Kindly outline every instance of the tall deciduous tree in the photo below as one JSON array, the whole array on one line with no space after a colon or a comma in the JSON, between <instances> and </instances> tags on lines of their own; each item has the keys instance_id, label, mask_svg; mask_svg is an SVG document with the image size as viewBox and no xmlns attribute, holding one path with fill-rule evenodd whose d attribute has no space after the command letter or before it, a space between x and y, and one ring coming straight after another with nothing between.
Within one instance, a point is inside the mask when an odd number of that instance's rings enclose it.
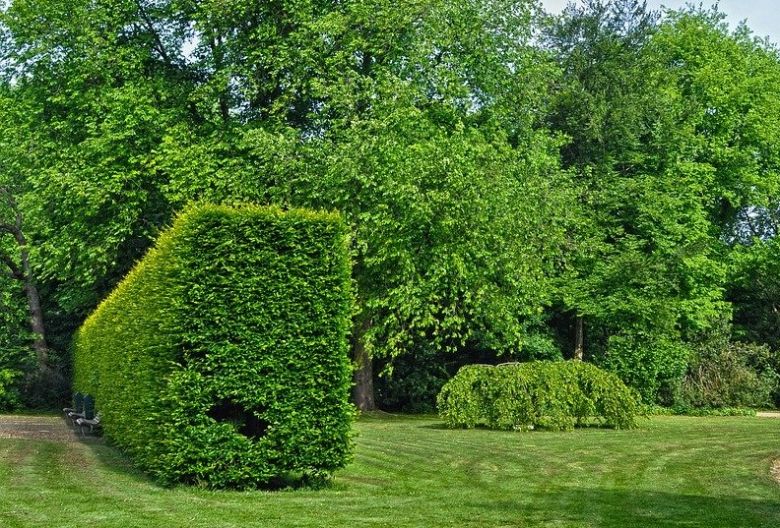
<instances>
[{"instance_id":1,"label":"tall deciduous tree","mask_svg":"<svg viewBox=\"0 0 780 528\"><path fill-rule=\"evenodd\" d=\"M563 151L564 163L575 171L583 205L574 254L562 278L562 305L588 321L590 355L614 367L653 399L664 381L680 375L686 366L685 340L707 329L731 309L724 299L729 232L738 211L763 203L776 186L776 164L770 152L777 152L774 121L777 114L776 97L768 82L777 67L777 57L743 31L731 34L717 11L693 9L666 13L662 22L643 3L634 0L585 1L582 8L570 6L549 32L548 44L558 55L566 80L557 90L557 111L551 115L550 125L573 139ZM731 79L725 88L723 74Z\"/></svg>"},{"instance_id":2,"label":"tall deciduous tree","mask_svg":"<svg viewBox=\"0 0 780 528\"><path fill-rule=\"evenodd\" d=\"M341 210L353 228L354 277L359 295L353 338L360 406L372 408L373 357L393 358L422 348L431 357L446 349L522 353L538 343L544 320L565 336L575 356L607 363L651 398L686 367L687 343L730 311L724 296L733 247L764 248L773 225L779 195L778 52L743 29L730 33L718 11L691 8L659 17L638 0L590 0L571 6L538 37L538 4L532 0L349 0L197 1L187 0L13 0L0 16L0 65L3 83L0 159L8 190L3 207L5 277L0 277L0 300L10 309L25 300L14 277L36 277L55 327L67 334L144 251L175 210L190 200L245 201ZM15 230L19 212L31 270L26 276ZM757 259L772 254L755 248Z\"/></svg>"},{"instance_id":3,"label":"tall deciduous tree","mask_svg":"<svg viewBox=\"0 0 780 528\"><path fill-rule=\"evenodd\" d=\"M37 284L30 261L30 253L28 241L24 229L23 215L10 186L0 186L0 205L1 217L5 217L0 222L0 235L10 237L11 243L0 244L0 261L3 265L5 276L19 282L26 297L29 314L30 328L33 335L33 345L36 355L38 369L43 372L49 371L49 349L46 339L45 323ZM6 252L5 248L10 246L12 250Z\"/></svg>"},{"instance_id":4,"label":"tall deciduous tree","mask_svg":"<svg viewBox=\"0 0 780 528\"><path fill-rule=\"evenodd\" d=\"M26 219L20 199L29 191L29 186L19 172L20 164L14 157L24 140L22 130L16 126L17 109L13 104L13 98L4 89L0 98L0 128L4 132L0 142L0 270L4 278L3 285L8 289L3 296L4 323L8 326L1 332L6 335L6 346L13 343L12 349L29 336L35 355L35 364L38 372L46 376L50 373L49 346L46 339L46 327L36 273L31 261L33 245L29 237L30 226ZM19 297L23 298L27 313L27 332L15 325L15 307L23 303ZM23 338L11 335L18 332Z\"/></svg>"},{"instance_id":5,"label":"tall deciduous tree","mask_svg":"<svg viewBox=\"0 0 780 528\"><path fill-rule=\"evenodd\" d=\"M554 67L531 45L536 4L528 0L390 2L386 0L231 2L154 1L15 1L3 17L10 31L6 43L6 73L30 108L29 132L37 139L25 173L35 190L27 202L39 239L42 278L53 285L59 305L75 315L89 307L141 252L172 210L190 199L243 200L340 209L355 228L356 281L361 292L354 339L366 409L370 407L371 356L404 354L418 340L431 339L445 349L478 342L499 351L522 346L525 316L538 313L546 302L545 271L559 229L549 212L557 207L558 185L555 143L540 124ZM62 207L51 209L47 203L56 196Z\"/></svg>"},{"instance_id":6,"label":"tall deciduous tree","mask_svg":"<svg viewBox=\"0 0 780 528\"><path fill-rule=\"evenodd\" d=\"M312 108L304 125L288 116L251 121L249 125L205 142L186 130L170 138L161 162L171 176L171 199L189 200L194 194L211 199L271 200L312 207L336 208L346 215L354 229L355 277L360 298L354 336L358 402L363 409L372 408L371 357L404 354L425 340L444 350L479 345L499 352L522 348L528 317L538 315L550 296L546 273L563 230L557 221L563 191L555 154L556 143L540 126L539 115L546 102L547 83L556 70L530 43L533 5L527 2L349 2L297 30L296 43L315 59L308 66L313 81L306 89Z\"/></svg>"},{"instance_id":7,"label":"tall deciduous tree","mask_svg":"<svg viewBox=\"0 0 780 528\"><path fill-rule=\"evenodd\" d=\"M679 150L675 143L682 133L676 127L681 109L673 91L669 93L664 64L651 50L660 15L648 10L644 2L633 0L589 0L578 6L571 4L548 30L546 42L565 72L561 83L556 89L555 108L550 117L550 127L567 135L571 142L562 149L563 163L573 171L579 195L579 220L571 227L572 253L566 261L560 281L561 305L570 315L575 331L575 357L584 355L607 363L653 398L661 381L680 375L685 367L685 349L674 344L688 323L706 324L707 316L721 309L718 266L713 260L705 211L698 199L702 172L677 165Z\"/></svg>"}]
</instances>

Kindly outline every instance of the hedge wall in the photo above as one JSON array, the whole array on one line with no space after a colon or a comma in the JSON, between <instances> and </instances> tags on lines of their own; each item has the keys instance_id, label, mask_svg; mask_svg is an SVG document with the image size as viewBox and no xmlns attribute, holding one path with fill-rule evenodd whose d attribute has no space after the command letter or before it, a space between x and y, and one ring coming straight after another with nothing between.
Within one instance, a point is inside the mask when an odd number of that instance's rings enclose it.
<instances>
[{"instance_id":1,"label":"hedge wall","mask_svg":"<svg viewBox=\"0 0 780 528\"><path fill-rule=\"evenodd\" d=\"M75 338L75 390L95 396L97 409L102 413L105 434L162 483L184 482L212 487L250 487L266 485L279 478L324 477L347 463L351 450L350 432L353 412L348 400L351 376L347 339L353 302L346 228L337 215L300 210L283 212L276 208L199 205L186 211L81 327Z\"/></svg>"},{"instance_id":2,"label":"hedge wall","mask_svg":"<svg viewBox=\"0 0 780 528\"><path fill-rule=\"evenodd\" d=\"M577 361L537 361L496 366L484 365L469 365L462 368L442 389L438 397L439 414L450 427L468 427L483 426L496 429L521 430L539 427L554 430L570 430L576 425L596 420L602 424L618 428L631 428L640 409L637 393L626 386L616 375L602 370L590 364Z\"/></svg>"}]
</instances>

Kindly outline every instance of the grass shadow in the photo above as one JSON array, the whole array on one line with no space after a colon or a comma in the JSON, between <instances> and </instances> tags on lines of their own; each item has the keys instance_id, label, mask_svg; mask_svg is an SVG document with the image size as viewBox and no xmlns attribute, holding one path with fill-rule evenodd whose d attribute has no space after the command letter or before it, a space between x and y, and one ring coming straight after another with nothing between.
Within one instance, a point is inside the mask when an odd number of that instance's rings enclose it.
<instances>
[{"instance_id":1,"label":"grass shadow","mask_svg":"<svg viewBox=\"0 0 780 528\"><path fill-rule=\"evenodd\" d=\"M442 430L452 431L457 430L468 430L465 428L453 428L449 427L443 422L437 422L435 423L431 423L417 426L421 429Z\"/></svg>"},{"instance_id":2,"label":"grass shadow","mask_svg":"<svg viewBox=\"0 0 780 528\"><path fill-rule=\"evenodd\" d=\"M80 443L89 449L100 466L100 470L110 474L126 477L158 489L168 489L155 481L151 476L134 466L130 457L117 446L112 443L110 439L100 434L83 434L78 427L70 423L69 418L63 417L65 426L72 430Z\"/></svg>"},{"instance_id":3,"label":"grass shadow","mask_svg":"<svg viewBox=\"0 0 780 528\"><path fill-rule=\"evenodd\" d=\"M424 429L454 431L463 431L474 430L490 432L490 431L507 433L508 432L526 433L541 432L568 432L560 429L553 429L541 426L538 426L531 430L512 430L491 428L480 424L473 428L459 427L449 427L443 422L421 424L417 428ZM583 430L613 431L620 430L613 426L593 422L593 423L578 424L574 427L574 431Z\"/></svg>"},{"instance_id":4,"label":"grass shadow","mask_svg":"<svg viewBox=\"0 0 780 528\"><path fill-rule=\"evenodd\" d=\"M332 488L332 479L322 479L299 473L292 473L274 478L261 486L251 487L244 489L228 489L212 488L191 484L181 483L168 486L160 483L149 474L141 470L133 463L132 458L108 438L103 436L88 435L79 437L79 442L89 448L100 465L103 472L132 479L137 483L159 490L190 489L205 490L224 493L251 491L266 492L281 492L299 490L317 491Z\"/></svg>"},{"instance_id":5,"label":"grass shadow","mask_svg":"<svg viewBox=\"0 0 780 528\"><path fill-rule=\"evenodd\" d=\"M558 487L542 490L531 491L529 497L522 504L512 501L496 501L491 503L492 512L508 520L519 515L529 524L587 526L629 526L633 528L688 527L716 528L759 527L780 526L780 493L777 499L765 500L738 498L727 496L703 496L644 490ZM470 504L471 507L478 508L479 504Z\"/></svg>"}]
</instances>

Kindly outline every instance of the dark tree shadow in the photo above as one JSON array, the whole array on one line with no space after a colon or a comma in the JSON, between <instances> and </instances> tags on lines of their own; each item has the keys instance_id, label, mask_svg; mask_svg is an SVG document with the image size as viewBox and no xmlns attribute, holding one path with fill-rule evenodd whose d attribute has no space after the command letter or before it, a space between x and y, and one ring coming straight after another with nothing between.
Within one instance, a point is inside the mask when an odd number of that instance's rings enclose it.
<instances>
[{"instance_id":1,"label":"dark tree shadow","mask_svg":"<svg viewBox=\"0 0 780 528\"><path fill-rule=\"evenodd\" d=\"M730 496L703 496L640 490L562 487L541 490L528 490L525 497L517 501L501 500L489 503L493 513L504 512L508 523L523 521L522 525L620 526L629 528L650 527L744 528L775 527L780 526L780 487L776 499L764 500L739 498ZM484 504L470 503L467 507L484 508Z\"/></svg>"}]
</instances>

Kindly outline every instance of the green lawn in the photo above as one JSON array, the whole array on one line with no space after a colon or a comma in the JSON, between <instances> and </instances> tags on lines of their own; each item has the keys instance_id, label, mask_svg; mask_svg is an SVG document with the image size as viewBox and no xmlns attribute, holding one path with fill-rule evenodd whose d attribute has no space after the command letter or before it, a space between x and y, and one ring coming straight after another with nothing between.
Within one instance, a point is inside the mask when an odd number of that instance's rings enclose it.
<instances>
[{"instance_id":1,"label":"green lawn","mask_svg":"<svg viewBox=\"0 0 780 528\"><path fill-rule=\"evenodd\" d=\"M780 486L769 477L772 460L780 457L780 420L755 418L703 418L661 417L643 422L641 430L625 431L590 429L570 433L445 430L434 417L376 417L359 420L356 458L329 489L270 492L213 492L197 489L162 489L132 470L116 451L102 444L0 439L0 527L17 527L292 527L367 526L400 527L616 526L625 527L780 527Z\"/></svg>"}]
</instances>

